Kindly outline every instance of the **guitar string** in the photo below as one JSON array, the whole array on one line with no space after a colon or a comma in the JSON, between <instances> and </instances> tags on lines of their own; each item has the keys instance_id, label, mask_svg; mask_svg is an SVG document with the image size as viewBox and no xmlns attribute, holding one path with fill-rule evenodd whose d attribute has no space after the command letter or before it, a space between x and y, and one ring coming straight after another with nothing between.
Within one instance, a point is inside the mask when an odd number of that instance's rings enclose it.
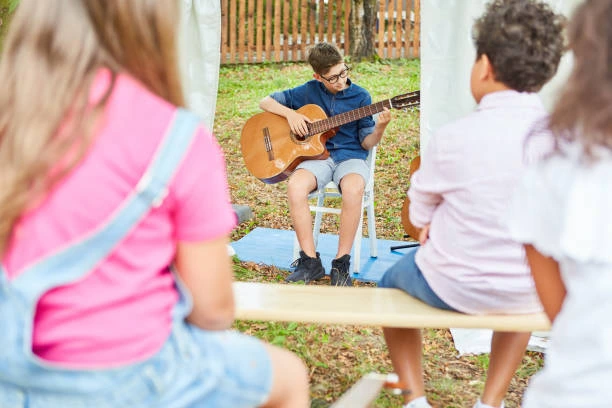
<instances>
[{"instance_id":1,"label":"guitar string","mask_svg":"<svg viewBox=\"0 0 612 408\"><path fill-rule=\"evenodd\" d=\"M308 124L309 133L305 136L308 137L312 136L356 120L366 116L375 114L382 111L382 107L393 108L392 99L388 99L377 103L346 112ZM410 107L419 106L420 101L410 101L405 107ZM418 91L408 95L409 97L420 96L420 92Z\"/></svg>"}]
</instances>

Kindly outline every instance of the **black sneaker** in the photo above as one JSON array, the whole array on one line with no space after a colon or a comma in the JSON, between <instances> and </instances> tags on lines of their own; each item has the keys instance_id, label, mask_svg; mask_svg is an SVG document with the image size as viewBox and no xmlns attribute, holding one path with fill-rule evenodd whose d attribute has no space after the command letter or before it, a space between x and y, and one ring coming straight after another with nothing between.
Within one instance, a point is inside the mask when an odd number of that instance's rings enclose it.
<instances>
[{"instance_id":1,"label":"black sneaker","mask_svg":"<svg viewBox=\"0 0 612 408\"><path fill-rule=\"evenodd\" d=\"M297 268L284 280L287 282L292 282L303 281L307 283L321 279L326 275L321 261L319 252L316 253L316 258L307 256L303 251L300 251L300 258L297 259L291 264Z\"/></svg>"},{"instance_id":2,"label":"black sneaker","mask_svg":"<svg viewBox=\"0 0 612 408\"><path fill-rule=\"evenodd\" d=\"M332 260L331 275L331 286L353 286L349 271L350 267L350 255L347 254L339 258Z\"/></svg>"}]
</instances>

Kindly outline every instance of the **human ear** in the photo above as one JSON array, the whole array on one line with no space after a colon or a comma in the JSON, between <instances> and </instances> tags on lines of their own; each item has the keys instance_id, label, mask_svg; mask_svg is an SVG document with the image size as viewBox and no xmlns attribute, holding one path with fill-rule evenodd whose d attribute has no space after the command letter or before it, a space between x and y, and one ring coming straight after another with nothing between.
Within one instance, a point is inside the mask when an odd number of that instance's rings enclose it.
<instances>
[{"instance_id":1,"label":"human ear","mask_svg":"<svg viewBox=\"0 0 612 408\"><path fill-rule=\"evenodd\" d=\"M495 80L495 73L493 67L489 58L486 54L484 54L480 56L481 62L481 66L480 79L485 80Z\"/></svg>"},{"instance_id":2,"label":"human ear","mask_svg":"<svg viewBox=\"0 0 612 408\"><path fill-rule=\"evenodd\" d=\"M472 80L478 80L479 82L484 80L486 77L486 72L485 61L486 55L482 54L475 60L472 69Z\"/></svg>"}]
</instances>

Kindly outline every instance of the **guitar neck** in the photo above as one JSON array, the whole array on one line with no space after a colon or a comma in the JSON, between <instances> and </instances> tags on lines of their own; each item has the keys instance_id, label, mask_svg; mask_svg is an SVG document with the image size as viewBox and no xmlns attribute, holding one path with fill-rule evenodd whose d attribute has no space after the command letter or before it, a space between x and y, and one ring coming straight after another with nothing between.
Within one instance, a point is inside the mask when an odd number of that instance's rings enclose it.
<instances>
[{"instance_id":1,"label":"guitar neck","mask_svg":"<svg viewBox=\"0 0 612 408\"><path fill-rule=\"evenodd\" d=\"M313 135L325 132L343 125L360 119L364 117L373 115L380 112L385 108L392 108L391 100L390 99L382 101L376 103L339 114L328 118L311 123L308 125L309 131L309 135Z\"/></svg>"}]
</instances>

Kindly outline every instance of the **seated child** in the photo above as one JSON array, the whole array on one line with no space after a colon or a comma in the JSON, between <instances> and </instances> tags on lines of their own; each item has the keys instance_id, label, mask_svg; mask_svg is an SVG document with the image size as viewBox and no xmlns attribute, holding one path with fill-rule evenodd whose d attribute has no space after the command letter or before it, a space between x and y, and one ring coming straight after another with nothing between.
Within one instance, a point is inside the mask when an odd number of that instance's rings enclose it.
<instances>
[{"instance_id":1,"label":"seated child","mask_svg":"<svg viewBox=\"0 0 612 408\"><path fill-rule=\"evenodd\" d=\"M477 53L470 77L471 92L478 105L473 113L441 128L434 134L423 151L420 169L413 175L409 192L411 221L420 231L421 247L408 253L385 273L379 286L399 288L435 307L467 313L530 313L542 310L520 244L511 240L503 219L507 204L523 172L525 139L533 124L545 117L546 112L536 92L555 74L563 49L562 18L543 2L534 0L495 0L488 5L484 14L476 21L473 34ZM420 329L383 328L395 372L406 387L404 392L406 407L429 407L425 394L421 362L422 342ZM476 407L500 407L514 373L524 354L530 333L495 332L492 339L490 361L486 384Z\"/></svg>"},{"instance_id":2,"label":"seated child","mask_svg":"<svg viewBox=\"0 0 612 408\"><path fill-rule=\"evenodd\" d=\"M165 0L71 0L53 1L21 0L10 27L0 62L0 243L0 407L138 407L264 407L305 408L309 406L308 370L295 354L230 329L235 315L232 264L227 254L228 237L237 220L230 204L223 154L215 138L184 105L176 62L176 28L178 24L178 2Z\"/></svg>"},{"instance_id":3,"label":"seated child","mask_svg":"<svg viewBox=\"0 0 612 408\"><path fill-rule=\"evenodd\" d=\"M308 194L333 180L339 185L342 195L338 249L330 270L331 284L335 286L352 286L350 271L350 253L362 211L361 203L369 172L366 160L369 150L378 144L391 118L389 110L385 108L375 123L371 115L341 126L333 137L325 143L331 157L324 160L306 160L299 164L289 180L287 189L291 218L301 250L296 269L285 279L290 282L301 281L308 283L325 277L325 271L314 243L311 212L308 203ZM327 43L319 43L309 51L308 60L313 70L313 80L294 88L273 93L260 102L261 109L286 117L293 133L305 136L310 119L296 110L308 104L316 104L324 110L328 117L372 104L368 91L352 82L348 77L350 69L345 63L337 47Z\"/></svg>"}]
</instances>

